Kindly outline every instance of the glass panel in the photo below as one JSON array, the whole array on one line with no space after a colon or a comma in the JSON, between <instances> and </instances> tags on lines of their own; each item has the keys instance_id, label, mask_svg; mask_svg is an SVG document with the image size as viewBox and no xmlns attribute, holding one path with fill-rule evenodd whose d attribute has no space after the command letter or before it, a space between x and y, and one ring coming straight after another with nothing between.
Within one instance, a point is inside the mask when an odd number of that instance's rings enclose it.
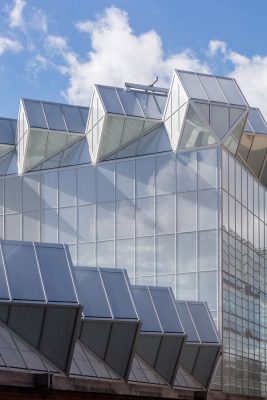
<instances>
[{"instance_id":1,"label":"glass panel","mask_svg":"<svg viewBox=\"0 0 267 400\"><path fill-rule=\"evenodd\" d=\"M186 233L177 235L177 264L178 262L177 268L178 272L196 272L196 263L197 259L196 254L197 250L196 243L196 233L194 232L192 233Z\"/></svg>"},{"instance_id":2,"label":"glass panel","mask_svg":"<svg viewBox=\"0 0 267 400\"><path fill-rule=\"evenodd\" d=\"M159 274L167 274L171 273L171 274L175 273L175 235L164 235L162 236L156 236L156 273Z\"/></svg>"},{"instance_id":3,"label":"glass panel","mask_svg":"<svg viewBox=\"0 0 267 400\"><path fill-rule=\"evenodd\" d=\"M217 229L217 217L218 201L218 197L217 192L214 188L210 190L204 190L198 192L198 229L200 230Z\"/></svg>"},{"instance_id":4,"label":"glass panel","mask_svg":"<svg viewBox=\"0 0 267 400\"><path fill-rule=\"evenodd\" d=\"M218 136L220 140L224 137L229 130L230 129L229 108L224 106L214 105L212 104L210 107L210 124L213 130Z\"/></svg>"},{"instance_id":5,"label":"glass panel","mask_svg":"<svg viewBox=\"0 0 267 400\"><path fill-rule=\"evenodd\" d=\"M47 121L49 128L49 129L66 131L66 126L65 124L63 114L60 105L57 104L43 103L43 107L45 112Z\"/></svg>"},{"instance_id":6,"label":"glass panel","mask_svg":"<svg viewBox=\"0 0 267 400\"><path fill-rule=\"evenodd\" d=\"M101 203L97 204L97 240L103 240L114 239L115 229L115 204L113 203Z\"/></svg>"},{"instance_id":7,"label":"glass panel","mask_svg":"<svg viewBox=\"0 0 267 400\"><path fill-rule=\"evenodd\" d=\"M57 243L58 241L58 214L56 210L48 210L41 212L41 241L44 242Z\"/></svg>"},{"instance_id":8,"label":"glass panel","mask_svg":"<svg viewBox=\"0 0 267 400\"><path fill-rule=\"evenodd\" d=\"M199 232L199 268L201 270L213 270L217 269L218 260L217 249L218 238L217 237L217 231L202 231L204 232Z\"/></svg>"},{"instance_id":9,"label":"glass panel","mask_svg":"<svg viewBox=\"0 0 267 400\"><path fill-rule=\"evenodd\" d=\"M144 118L144 115L141 109L134 92L133 91L129 91L119 88L118 87L117 92L126 113L126 115L139 117Z\"/></svg>"},{"instance_id":10,"label":"glass panel","mask_svg":"<svg viewBox=\"0 0 267 400\"><path fill-rule=\"evenodd\" d=\"M177 224L178 232L195 231L197 223L197 216L196 212L197 208L197 199L196 192L189 192L185 193L177 194Z\"/></svg>"},{"instance_id":11,"label":"glass panel","mask_svg":"<svg viewBox=\"0 0 267 400\"><path fill-rule=\"evenodd\" d=\"M178 73L181 78L188 93L191 98L207 100L209 100L198 79L198 78L195 73L185 72L178 72Z\"/></svg>"},{"instance_id":12,"label":"glass panel","mask_svg":"<svg viewBox=\"0 0 267 400\"><path fill-rule=\"evenodd\" d=\"M76 170L74 169L68 169L64 170L60 170L59 173L59 206L61 207L70 206L74 206L76 202Z\"/></svg>"},{"instance_id":13,"label":"glass panel","mask_svg":"<svg viewBox=\"0 0 267 400\"><path fill-rule=\"evenodd\" d=\"M146 118L150 118L162 120L162 115L156 102L153 95L151 94L143 93L139 92L135 92L135 94L140 104Z\"/></svg>"},{"instance_id":14,"label":"glass panel","mask_svg":"<svg viewBox=\"0 0 267 400\"><path fill-rule=\"evenodd\" d=\"M150 287L150 292L158 315L164 332L183 332L182 326L181 326L173 300L171 295L168 289L163 288ZM168 312L165 311L168 310Z\"/></svg>"},{"instance_id":15,"label":"glass panel","mask_svg":"<svg viewBox=\"0 0 267 400\"><path fill-rule=\"evenodd\" d=\"M9 284L11 295L14 300L22 300L45 301L44 293L42 288L41 281L36 261L34 249L32 245L22 245L2 243L2 247L7 271Z\"/></svg>"},{"instance_id":16,"label":"glass panel","mask_svg":"<svg viewBox=\"0 0 267 400\"><path fill-rule=\"evenodd\" d=\"M114 271L102 270L101 274L105 287L108 298L113 314L115 318L128 318L133 319L137 318L133 305L130 294L124 275L122 271Z\"/></svg>"},{"instance_id":17,"label":"glass panel","mask_svg":"<svg viewBox=\"0 0 267 400\"><path fill-rule=\"evenodd\" d=\"M63 208L59 209L59 242L64 244L65 243L75 243L76 241L76 218L75 207L66 207L68 208Z\"/></svg>"},{"instance_id":18,"label":"glass panel","mask_svg":"<svg viewBox=\"0 0 267 400\"><path fill-rule=\"evenodd\" d=\"M123 115L125 114L123 109L122 108L121 104L116 92L115 88L111 87L108 87L97 85L97 89L104 104L105 108L108 113L122 114Z\"/></svg>"},{"instance_id":19,"label":"glass panel","mask_svg":"<svg viewBox=\"0 0 267 400\"><path fill-rule=\"evenodd\" d=\"M254 138L247 160L248 165L251 169L253 173L257 176L260 174L264 159L265 159L267 148L267 137L263 136L255 135Z\"/></svg>"},{"instance_id":20,"label":"glass panel","mask_svg":"<svg viewBox=\"0 0 267 400\"><path fill-rule=\"evenodd\" d=\"M57 200L58 195L57 191L58 185L58 172L46 172L41 175L41 205L42 209L51 208L56 208L58 204L58 198Z\"/></svg>"},{"instance_id":21,"label":"glass panel","mask_svg":"<svg viewBox=\"0 0 267 400\"><path fill-rule=\"evenodd\" d=\"M188 335L187 340L189 342L199 342L198 334L197 333L196 328L193 321L191 316L187 305L186 302L180 301L176 301L176 305L180 319L184 329L185 333Z\"/></svg>"},{"instance_id":22,"label":"glass panel","mask_svg":"<svg viewBox=\"0 0 267 400\"><path fill-rule=\"evenodd\" d=\"M96 263L98 267L110 268L114 268L115 266L115 252L114 245L115 247L114 241L107 241L103 242L97 242L97 263Z\"/></svg>"},{"instance_id":23,"label":"glass panel","mask_svg":"<svg viewBox=\"0 0 267 400\"><path fill-rule=\"evenodd\" d=\"M217 309L217 273L215 272L200 272L199 275L199 299L202 300L207 301L208 304L210 309L216 311Z\"/></svg>"},{"instance_id":24,"label":"glass panel","mask_svg":"<svg viewBox=\"0 0 267 400\"><path fill-rule=\"evenodd\" d=\"M45 157L47 158L56 153L60 151L64 150L67 144L67 139L68 137L66 133L63 133L49 132L48 137L46 150Z\"/></svg>"},{"instance_id":25,"label":"glass panel","mask_svg":"<svg viewBox=\"0 0 267 400\"><path fill-rule=\"evenodd\" d=\"M96 184L95 171L96 171L95 167L88 166L84 167L77 168L77 198L78 204L95 203L96 199Z\"/></svg>"},{"instance_id":26,"label":"glass panel","mask_svg":"<svg viewBox=\"0 0 267 400\"><path fill-rule=\"evenodd\" d=\"M218 343L218 339L213 325L210 318L207 310L204 304L190 303L188 305L195 324L199 335L201 340L204 342Z\"/></svg>"},{"instance_id":27,"label":"glass panel","mask_svg":"<svg viewBox=\"0 0 267 400\"><path fill-rule=\"evenodd\" d=\"M31 131L30 138L29 136L29 141L28 150L26 158L26 164L25 168L28 169L32 167L45 158L45 151L48 133L44 131L39 132L35 131Z\"/></svg>"},{"instance_id":28,"label":"glass panel","mask_svg":"<svg viewBox=\"0 0 267 400\"><path fill-rule=\"evenodd\" d=\"M134 237L135 229L135 206L133 201L131 200L124 200L116 202L116 237L119 238L129 238Z\"/></svg>"},{"instance_id":29,"label":"glass panel","mask_svg":"<svg viewBox=\"0 0 267 400\"><path fill-rule=\"evenodd\" d=\"M8 214L10 215L5 215L5 239L14 240L21 240L22 238L22 227L21 214Z\"/></svg>"},{"instance_id":30,"label":"glass panel","mask_svg":"<svg viewBox=\"0 0 267 400\"><path fill-rule=\"evenodd\" d=\"M120 142L120 146L122 146L137 138L141 136L143 129L144 121L142 120L129 119L125 119L122 135L121 141Z\"/></svg>"},{"instance_id":31,"label":"glass panel","mask_svg":"<svg viewBox=\"0 0 267 400\"><path fill-rule=\"evenodd\" d=\"M198 73L198 77L204 88L208 96L211 101L222 102L227 103L227 101L215 77L199 74Z\"/></svg>"},{"instance_id":32,"label":"glass panel","mask_svg":"<svg viewBox=\"0 0 267 400\"><path fill-rule=\"evenodd\" d=\"M78 284L79 290L79 299L80 303L84 306L83 312L86 317L105 318L111 318L111 313L108 304L103 285L101 281L99 270L95 270L86 268L75 269L75 272Z\"/></svg>"},{"instance_id":33,"label":"glass panel","mask_svg":"<svg viewBox=\"0 0 267 400\"><path fill-rule=\"evenodd\" d=\"M216 142L215 138L214 138L212 133L205 127L204 127L203 123L196 112L192 106L189 106L187 117L182 135L182 139L181 139L179 147L182 148L186 148L197 147L215 144Z\"/></svg>"},{"instance_id":34,"label":"glass panel","mask_svg":"<svg viewBox=\"0 0 267 400\"><path fill-rule=\"evenodd\" d=\"M217 149L207 149L209 150L204 150L198 151L198 189L202 189L215 188L217 187Z\"/></svg>"},{"instance_id":35,"label":"glass panel","mask_svg":"<svg viewBox=\"0 0 267 400\"><path fill-rule=\"evenodd\" d=\"M175 157L172 153L171 155L167 155L159 156L155 158L156 162L156 194L162 194L175 193L176 189L175 166Z\"/></svg>"},{"instance_id":36,"label":"glass panel","mask_svg":"<svg viewBox=\"0 0 267 400\"><path fill-rule=\"evenodd\" d=\"M193 151L188 152L184 152L177 155L177 192L185 192L197 189L197 152Z\"/></svg>"},{"instance_id":37,"label":"glass panel","mask_svg":"<svg viewBox=\"0 0 267 400\"><path fill-rule=\"evenodd\" d=\"M136 235L139 236L153 235L154 233L155 228L154 203L154 198L152 197L147 197L149 198L137 199L136 202Z\"/></svg>"},{"instance_id":38,"label":"glass panel","mask_svg":"<svg viewBox=\"0 0 267 400\"><path fill-rule=\"evenodd\" d=\"M85 132L85 124L82 118L82 116L78 107L68 106L62 106L63 111L68 130L74 132Z\"/></svg>"},{"instance_id":39,"label":"glass panel","mask_svg":"<svg viewBox=\"0 0 267 400\"><path fill-rule=\"evenodd\" d=\"M156 199L156 233L160 234L169 233L174 233L175 231L175 196L173 195L167 195L163 196L157 196Z\"/></svg>"},{"instance_id":40,"label":"glass panel","mask_svg":"<svg viewBox=\"0 0 267 400\"><path fill-rule=\"evenodd\" d=\"M82 244L78 244L78 266L85 267L96 267L95 248L95 243L80 243Z\"/></svg>"},{"instance_id":41,"label":"glass panel","mask_svg":"<svg viewBox=\"0 0 267 400\"><path fill-rule=\"evenodd\" d=\"M48 129L46 122L42 107L41 102L37 101L32 101L24 99L24 104L26 109L26 113L31 127Z\"/></svg>"},{"instance_id":42,"label":"glass panel","mask_svg":"<svg viewBox=\"0 0 267 400\"><path fill-rule=\"evenodd\" d=\"M46 245L42 245L36 244L36 250L40 268L42 275L48 302L49 301L54 302L73 302L77 303L77 301L72 280L70 273L68 262L64 247L59 247Z\"/></svg>"},{"instance_id":43,"label":"glass panel","mask_svg":"<svg viewBox=\"0 0 267 400\"><path fill-rule=\"evenodd\" d=\"M177 277L177 288L176 295L177 299L184 300L196 300L197 296L196 275L196 273L190 273L188 274L178 274Z\"/></svg>"},{"instance_id":44,"label":"glass panel","mask_svg":"<svg viewBox=\"0 0 267 400\"><path fill-rule=\"evenodd\" d=\"M13 177L5 180L5 192L4 190L5 198L5 212L8 213L20 212L22 209L22 179L19 177Z\"/></svg>"},{"instance_id":45,"label":"glass panel","mask_svg":"<svg viewBox=\"0 0 267 400\"><path fill-rule=\"evenodd\" d=\"M116 268L122 268L127 269L128 274L131 278L132 277L134 276L135 268L135 246L134 239L127 239L123 240L116 240Z\"/></svg>"},{"instance_id":46,"label":"glass panel","mask_svg":"<svg viewBox=\"0 0 267 400\"><path fill-rule=\"evenodd\" d=\"M29 212L23 214L23 240L28 241L39 241L39 224L40 216L39 212Z\"/></svg>"},{"instance_id":47,"label":"glass panel","mask_svg":"<svg viewBox=\"0 0 267 400\"><path fill-rule=\"evenodd\" d=\"M96 173L97 181L97 201L102 202L114 201L114 194L115 196L114 190L115 186L114 181L115 176L114 171L114 163L108 163L108 164L100 166L97 167L97 175Z\"/></svg>"},{"instance_id":48,"label":"glass panel","mask_svg":"<svg viewBox=\"0 0 267 400\"><path fill-rule=\"evenodd\" d=\"M40 207L40 189L39 187L40 175L33 175L35 176L28 177L24 177L23 182L23 210L26 211L31 211L38 210Z\"/></svg>"},{"instance_id":49,"label":"glass panel","mask_svg":"<svg viewBox=\"0 0 267 400\"><path fill-rule=\"evenodd\" d=\"M90 205L78 206L78 227L77 231L78 235L78 241L81 242L86 242L95 241L95 205Z\"/></svg>"},{"instance_id":50,"label":"glass panel","mask_svg":"<svg viewBox=\"0 0 267 400\"><path fill-rule=\"evenodd\" d=\"M121 161L116 163L116 199L119 200L126 199L130 199L134 198L134 168L135 166L134 161Z\"/></svg>"},{"instance_id":51,"label":"glass panel","mask_svg":"<svg viewBox=\"0 0 267 400\"><path fill-rule=\"evenodd\" d=\"M155 181L155 176L154 178L155 171L154 162L155 162L154 158L150 157L152 158L144 158L136 159L136 197L142 197L154 195Z\"/></svg>"},{"instance_id":52,"label":"glass panel","mask_svg":"<svg viewBox=\"0 0 267 400\"><path fill-rule=\"evenodd\" d=\"M136 239L136 276L149 275L154 275L154 238L152 237L149 237L145 238L140 238Z\"/></svg>"},{"instance_id":53,"label":"glass panel","mask_svg":"<svg viewBox=\"0 0 267 400\"><path fill-rule=\"evenodd\" d=\"M258 133L267 134L267 128L266 123L263 118L259 110L259 109L250 108L249 114L248 117L249 122L254 131L254 132Z\"/></svg>"},{"instance_id":54,"label":"glass panel","mask_svg":"<svg viewBox=\"0 0 267 400\"><path fill-rule=\"evenodd\" d=\"M216 78L224 93L229 103L242 105L246 106L247 105L245 100L240 91L236 83L233 79L216 77L218 78Z\"/></svg>"},{"instance_id":55,"label":"glass panel","mask_svg":"<svg viewBox=\"0 0 267 400\"><path fill-rule=\"evenodd\" d=\"M132 287L134 302L136 306L139 317L142 322L141 332L160 332L162 331L151 299L148 288L142 287L136 287L134 286Z\"/></svg>"}]
</instances>

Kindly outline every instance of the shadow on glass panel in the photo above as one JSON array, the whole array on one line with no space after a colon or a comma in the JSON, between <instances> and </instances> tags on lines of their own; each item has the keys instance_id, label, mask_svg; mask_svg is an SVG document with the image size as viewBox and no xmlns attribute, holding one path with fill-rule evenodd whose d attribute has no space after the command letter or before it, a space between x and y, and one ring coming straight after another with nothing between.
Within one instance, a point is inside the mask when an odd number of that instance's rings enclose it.
<instances>
[{"instance_id":1,"label":"shadow on glass panel","mask_svg":"<svg viewBox=\"0 0 267 400\"><path fill-rule=\"evenodd\" d=\"M174 297L170 289L167 288L146 286L132 286L133 295L137 311L142 322L141 330L139 335L136 349L136 353L151 367L170 385L174 384L178 368L181 351L183 345L186 337L176 311Z\"/></svg>"},{"instance_id":2,"label":"shadow on glass panel","mask_svg":"<svg viewBox=\"0 0 267 400\"><path fill-rule=\"evenodd\" d=\"M208 389L209 386L214 373L221 350L221 344L209 311L205 302L181 301L176 301L177 310L182 324L187 335L187 340L185 345L182 350L181 359L181 366L197 381L204 387Z\"/></svg>"},{"instance_id":3,"label":"shadow on glass panel","mask_svg":"<svg viewBox=\"0 0 267 400\"><path fill-rule=\"evenodd\" d=\"M68 374L73 354L74 347L80 325L81 307L78 303L73 282L72 272L65 248L61 245L45 244L29 242L1 241L0 272L1 279L0 292L0 319L6 326L33 349L55 366L57 370ZM65 285L62 286L62 279Z\"/></svg>"},{"instance_id":4,"label":"shadow on glass panel","mask_svg":"<svg viewBox=\"0 0 267 400\"><path fill-rule=\"evenodd\" d=\"M136 340L140 326L140 322L136 312L131 293L128 278L125 270L98 268L82 267L80 268L75 268L77 282L78 294L80 301L84 305L82 324L80 335L80 341L90 350L110 367L122 378L126 380L128 379L132 362Z\"/></svg>"}]
</instances>

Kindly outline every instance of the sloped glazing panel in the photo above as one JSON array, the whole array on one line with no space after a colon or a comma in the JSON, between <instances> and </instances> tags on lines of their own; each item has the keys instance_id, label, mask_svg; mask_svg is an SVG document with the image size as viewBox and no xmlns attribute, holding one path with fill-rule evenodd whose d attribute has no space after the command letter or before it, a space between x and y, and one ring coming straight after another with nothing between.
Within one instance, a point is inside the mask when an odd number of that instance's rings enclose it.
<instances>
[{"instance_id":1,"label":"sloped glazing panel","mask_svg":"<svg viewBox=\"0 0 267 400\"><path fill-rule=\"evenodd\" d=\"M65 302L78 303L75 295L74 287L64 247L62 246L43 245L36 244L36 249L39 263L44 283L46 293L48 301L55 302Z\"/></svg>"},{"instance_id":2,"label":"sloped glazing panel","mask_svg":"<svg viewBox=\"0 0 267 400\"><path fill-rule=\"evenodd\" d=\"M4 118L0 118L0 143L11 144L13 145L15 143L15 139L16 129L14 131L14 127L13 124L17 122L18 121Z\"/></svg>"},{"instance_id":3,"label":"sloped glazing panel","mask_svg":"<svg viewBox=\"0 0 267 400\"><path fill-rule=\"evenodd\" d=\"M184 85L186 90L190 97L196 99L209 100L197 76L195 73L178 71L178 75L179 75Z\"/></svg>"},{"instance_id":4,"label":"sloped glazing panel","mask_svg":"<svg viewBox=\"0 0 267 400\"><path fill-rule=\"evenodd\" d=\"M234 79L224 78L220 77L216 77L216 78L224 93L229 103L239 105L247 106L247 104L243 96Z\"/></svg>"},{"instance_id":5,"label":"sloped glazing panel","mask_svg":"<svg viewBox=\"0 0 267 400\"><path fill-rule=\"evenodd\" d=\"M247 160L247 163L250 168L255 175L258 176L260 172L266 155L267 147L267 137L263 135L255 135L253 141Z\"/></svg>"},{"instance_id":6,"label":"sloped glazing panel","mask_svg":"<svg viewBox=\"0 0 267 400\"><path fill-rule=\"evenodd\" d=\"M250 108L248 119L250 125L254 131L254 132L266 135L267 133L267 126L265 121L262 115L259 110L259 109L254 108Z\"/></svg>"},{"instance_id":7,"label":"sloped glazing panel","mask_svg":"<svg viewBox=\"0 0 267 400\"><path fill-rule=\"evenodd\" d=\"M84 133L85 131L85 123L82 117L80 110L81 109L77 107L73 107L64 105L62 108L64 115L64 116L68 131L75 132ZM88 114L88 109L84 109L85 114L87 112Z\"/></svg>"},{"instance_id":8,"label":"sloped glazing panel","mask_svg":"<svg viewBox=\"0 0 267 400\"><path fill-rule=\"evenodd\" d=\"M122 136L121 140L120 145L121 146L127 143L141 135L143 131L144 121L140 120L129 119L125 119L125 121Z\"/></svg>"},{"instance_id":9,"label":"sloped glazing panel","mask_svg":"<svg viewBox=\"0 0 267 400\"><path fill-rule=\"evenodd\" d=\"M81 268L75 268L76 280L77 278L79 293L79 299L84 308L83 310L85 317L98 318L112 318L111 312L109 307L108 302L101 279L99 271L97 269Z\"/></svg>"},{"instance_id":10,"label":"sloped glazing panel","mask_svg":"<svg viewBox=\"0 0 267 400\"><path fill-rule=\"evenodd\" d=\"M106 86L96 85L97 89L104 104L105 110L106 108L107 113L112 113L116 114L125 115L125 113L123 109L118 96L115 88Z\"/></svg>"},{"instance_id":11,"label":"sloped glazing panel","mask_svg":"<svg viewBox=\"0 0 267 400\"><path fill-rule=\"evenodd\" d=\"M212 317L210 316L207 308L204 303L199 302L199 303L188 302L188 306L191 314L195 325L199 336L202 342L207 343L219 343L219 341L213 324L211 320Z\"/></svg>"},{"instance_id":12,"label":"sloped glazing panel","mask_svg":"<svg viewBox=\"0 0 267 400\"><path fill-rule=\"evenodd\" d=\"M48 157L56 153L61 150L64 150L67 140L67 134L63 133L55 133L49 132L48 136L46 152L45 156Z\"/></svg>"},{"instance_id":13,"label":"sloped glazing panel","mask_svg":"<svg viewBox=\"0 0 267 400\"><path fill-rule=\"evenodd\" d=\"M116 150L120 147L120 143L122 135L124 123L124 118L120 118L114 117L109 116L105 121L104 124L101 137L101 140L99 144L98 157L102 157Z\"/></svg>"},{"instance_id":14,"label":"sloped glazing panel","mask_svg":"<svg viewBox=\"0 0 267 400\"><path fill-rule=\"evenodd\" d=\"M2 246L8 278L11 295L14 300L46 301L44 295L41 282L41 278L39 273L34 250L33 245L22 245L14 243L9 244L6 241Z\"/></svg>"},{"instance_id":15,"label":"sloped glazing panel","mask_svg":"<svg viewBox=\"0 0 267 400\"><path fill-rule=\"evenodd\" d=\"M237 152L238 156L239 156L245 161L246 161L250 150L254 135L251 135L243 133L241 137Z\"/></svg>"},{"instance_id":16,"label":"sloped glazing panel","mask_svg":"<svg viewBox=\"0 0 267 400\"><path fill-rule=\"evenodd\" d=\"M183 329L180 322L175 305L170 291L168 288L164 288L150 287L150 291L160 322L164 332L169 333L183 333ZM165 311L168 310L168 313Z\"/></svg>"},{"instance_id":17,"label":"sloped glazing panel","mask_svg":"<svg viewBox=\"0 0 267 400\"><path fill-rule=\"evenodd\" d=\"M229 113L229 108L225 106L214 105L210 105L210 124L214 132L218 135L219 139L222 139L229 130L230 126Z\"/></svg>"},{"instance_id":18,"label":"sloped glazing panel","mask_svg":"<svg viewBox=\"0 0 267 400\"><path fill-rule=\"evenodd\" d=\"M45 157L46 144L47 140L48 133L44 131L40 132L36 131L32 131L30 135L29 140L29 144L28 151L25 162L26 164L24 169L28 169L32 167L36 164L42 161Z\"/></svg>"},{"instance_id":19,"label":"sloped glazing panel","mask_svg":"<svg viewBox=\"0 0 267 400\"><path fill-rule=\"evenodd\" d=\"M208 96L211 101L227 103L227 100L224 95L221 88L218 83L215 77L206 75L198 74L198 77L206 92Z\"/></svg>"},{"instance_id":20,"label":"sloped glazing panel","mask_svg":"<svg viewBox=\"0 0 267 400\"><path fill-rule=\"evenodd\" d=\"M229 135L225 140L223 144L233 155L235 155L237 151L239 142L242 134L243 132L244 126L246 119L246 113L231 131Z\"/></svg>"},{"instance_id":21,"label":"sloped glazing panel","mask_svg":"<svg viewBox=\"0 0 267 400\"><path fill-rule=\"evenodd\" d=\"M151 297L149 291L148 287L136 286L132 286L133 295L135 304L139 317L142 321L141 332L162 332L162 330L157 317Z\"/></svg>"},{"instance_id":22,"label":"sloped glazing panel","mask_svg":"<svg viewBox=\"0 0 267 400\"><path fill-rule=\"evenodd\" d=\"M201 146L216 144L216 140L211 132L207 128L203 126L203 123L196 112L192 106L190 106L184 128L182 134L182 136L179 147L182 148L200 147Z\"/></svg>"},{"instance_id":23,"label":"sloped glazing panel","mask_svg":"<svg viewBox=\"0 0 267 400\"><path fill-rule=\"evenodd\" d=\"M58 104L47 103L43 102L43 106L45 113L49 129L53 130L66 131L67 131L67 128L64 120L64 116L61 109L61 106Z\"/></svg>"},{"instance_id":24,"label":"sloped glazing panel","mask_svg":"<svg viewBox=\"0 0 267 400\"><path fill-rule=\"evenodd\" d=\"M193 342L198 343L200 342L198 334L194 323L192 318L187 304L186 301L176 301L176 305L181 322L185 332L187 336L187 342Z\"/></svg>"},{"instance_id":25,"label":"sloped glazing panel","mask_svg":"<svg viewBox=\"0 0 267 400\"><path fill-rule=\"evenodd\" d=\"M140 104L145 117L146 118L158 119L160 120L162 119L162 115L158 106L154 98L153 94L142 93L140 92L135 92L136 96Z\"/></svg>"},{"instance_id":26,"label":"sloped glazing panel","mask_svg":"<svg viewBox=\"0 0 267 400\"><path fill-rule=\"evenodd\" d=\"M141 109L140 104L137 100L135 93L136 92L131 91L127 91L124 89L118 88L117 91L118 94L121 102L125 111L126 115L140 117L140 118L144 118L144 114Z\"/></svg>"},{"instance_id":27,"label":"sloped glazing panel","mask_svg":"<svg viewBox=\"0 0 267 400\"><path fill-rule=\"evenodd\" d=\"M23 102L24 104L27 117L30 127L48 129L48 128L43 110L41 101L36 101L28 100L24 99Z\"/></svg>"},{"instance_id":28,"label":"sloped glazing panel","mask_svg":"<svg viewBox=\"0 0 267 400\"><path fill-rule=\"evenodd\" d=\"M109 270L102 269L101 274L109 301L114 317L116 318L137 319L130 293L129 287L127 285L125 277L123 271Z\"/></svg>"}]
</instances>

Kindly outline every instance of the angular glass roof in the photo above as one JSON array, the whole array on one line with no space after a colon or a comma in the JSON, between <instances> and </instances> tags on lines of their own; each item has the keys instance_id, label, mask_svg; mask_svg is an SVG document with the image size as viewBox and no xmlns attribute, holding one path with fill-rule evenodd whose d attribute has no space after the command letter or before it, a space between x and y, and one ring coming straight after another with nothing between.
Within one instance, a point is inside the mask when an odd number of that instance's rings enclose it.
<instances>
[{"instance_id":1,"label":"angular glass roof","mask_svg":"<svg viewBox=\"0 0 267 400\"><path fill-rule=\"evenodd\" d=\"M99 94L104 108L107 113L117 114L148 119L157 119L161 121L166 101L166 94L161 94L154 92L120 88L100 85L96 85L96 88Z\"/></svg>"},{"instance_id":2,"label":"angular glass roof","mask_svg":"<svg viewBox=\"0 0 267 400\"><path fill-rule=\"evenodd\" d=\"M15 119L6 118L0 117L0 144L14 145L15 143L16 132L17 120Z\"/></svg>"},{"instance_id":3,"label":"angular glass roof","mask_svg":"<svg viewBox=\"0 0 267 400\"><path fill-rule=\"evenodd\" d=\"M68 132L84 133L89 109L85 107L49 102L37 100L32 100L23 98L22 102L25 108L27 118L29 125L29 127Z\"/></svg>"},{"instance_id":4,"label":"angular glass roof","mask_svg":"<svg viewBox=\"0 0 267 400\"><path fill-rule=\"evenodd\" d=\"M190 99L195 99L207 101L227 103L233 105L248 106L247 102L236 82L233 78L222 77L211 75L193 72L179 70L175 70L180 79L187 94Z\"/></svg>"}]
</instances>

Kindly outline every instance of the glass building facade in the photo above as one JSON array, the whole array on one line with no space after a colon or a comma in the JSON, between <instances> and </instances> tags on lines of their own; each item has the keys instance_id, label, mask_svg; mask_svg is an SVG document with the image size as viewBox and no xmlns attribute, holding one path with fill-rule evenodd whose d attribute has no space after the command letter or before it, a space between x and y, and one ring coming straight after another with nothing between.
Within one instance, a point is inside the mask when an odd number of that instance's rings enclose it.
<instances>
[{"instance_id":1,"label":"glass building facade","mask_svg":"<svg viewBox=\"0 0 267 400\"><path fill-rule=\"evenodd\" d=\"M68 245L74 266L85 267L126 268L132 284L141 285L171 286L177 300L206 300L223 341L223 354L214 383L215 388L228 392L262 396L266 394L266 282L265 274L267 230L267 198L265 170L266 166L267 142L264 137L266 124L258 110L250 109L236 82L232 79L175 71L170 90L129 85L125 89L96 87L86 125L84 121L86 109L75 109L67 118L69 122L61 133L56 122L59 117L64 121L70 108L60 105L60 116L51 114L48 128L41 120L48 116L32 102L22 102L20 112L28 123L23 132L23 143L29 141L29 147L16 143L20 166L27 165L27 172L19 175L14 148L0 159L2 166L0 181L0 233L2 239L61 243ZM31 148L36 128L39 136L46 135L41 149ZM61 142L56 154L48 151L50 137ZM80 118L79 129L74 125L78 114ZM67 135L75 138L75 143L67 142ZM25 158L35 161L31 169ZM46 114L55 108L46 105Z\"/></svg>"}]
</instances>

